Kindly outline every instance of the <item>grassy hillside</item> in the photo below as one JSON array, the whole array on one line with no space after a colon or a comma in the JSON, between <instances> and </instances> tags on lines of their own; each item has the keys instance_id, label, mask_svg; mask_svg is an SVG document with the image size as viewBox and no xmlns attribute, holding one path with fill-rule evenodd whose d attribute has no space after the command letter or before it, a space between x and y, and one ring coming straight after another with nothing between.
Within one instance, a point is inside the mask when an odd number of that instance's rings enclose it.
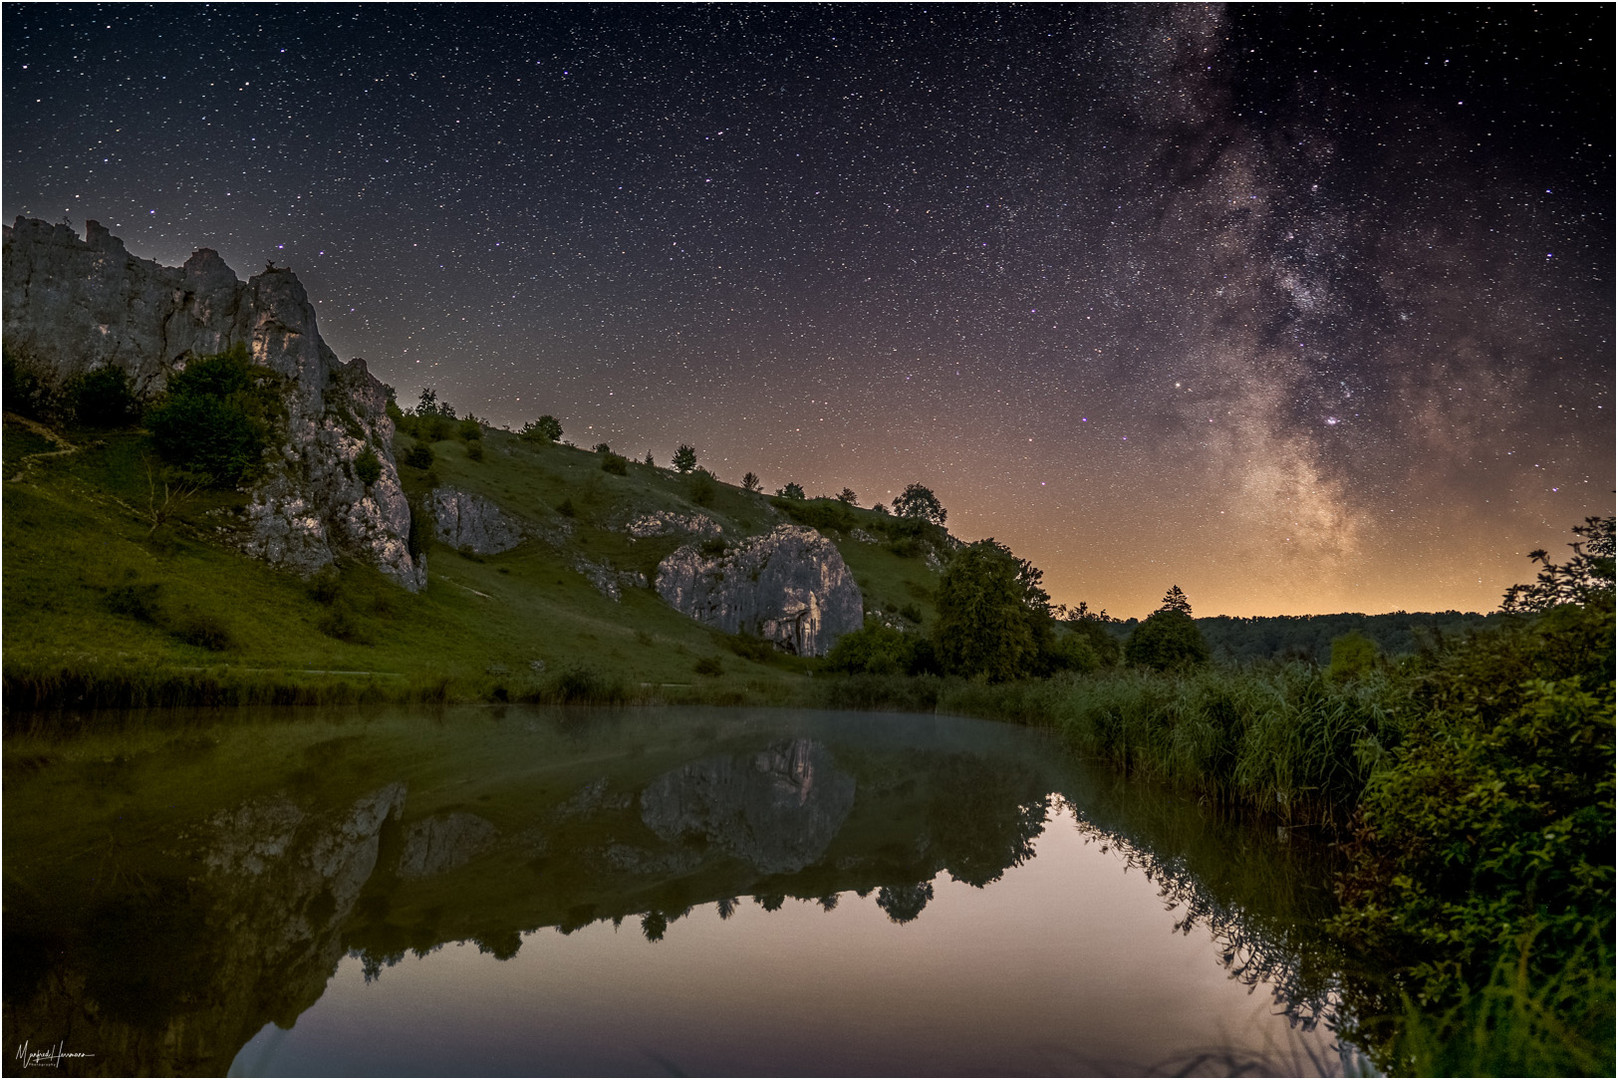
<instances>
[{"instance_id":1,"label":"grassy hillside","mask_svg":"<svg viewBox=\"0 0 1618 1080\"><path fill-rule=\"evenodd\" d=\"M241 555L220 535L241 495L203 492L154 529L153 511L165 494L149 477L150 444L143 432L57 432L8 415L4 431L4 645L8 704L338 700L361 698L791 701L801 697L815 663L712 631L667 607L650 588L625 588L618 603L603 595L577 567L582 562L647 575L684 537L633 539L622 528L631 516L659 510L709 515L730 538L760 533L795 516L817 526L837 544L863 591L867 610L887 610L894 621L929 623L936 573L925 560L926 546L889 540L893 519L826 500L792 503L632 462L621 476L602 470L603 455L561 445L532 443L496 429L485 432L480 461L456 438L437 441L430 469L400 467L407 493L418 499L436 484L482 494L547 537L498 555L472 555L427 540L429 585L413 596L367 567L347 565L309 581Z\"/></svg>"}]
</instances>

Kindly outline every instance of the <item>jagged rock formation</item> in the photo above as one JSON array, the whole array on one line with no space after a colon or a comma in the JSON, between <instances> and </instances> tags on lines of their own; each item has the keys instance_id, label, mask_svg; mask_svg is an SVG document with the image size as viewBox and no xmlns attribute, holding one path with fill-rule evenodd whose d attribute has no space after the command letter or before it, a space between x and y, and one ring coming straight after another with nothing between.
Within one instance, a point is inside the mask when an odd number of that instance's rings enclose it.
<instances>
[{"instance_id":1,"label":"jagged rock formation","mask_svg":"<svg viewBox=\"0 0 1618 1080\"><path fill-rule=\"evenodd\" d=\"M723 530L721 525L709 516L700 513L684 514L665 510L636 514L623 524L622 530L632 537L639 539L671 535L693 535L706 538L720 536Z\"/></svg>"},{"instance_id":2,"label":"jagged rock formation","mask_svg":"<svg viewBox=\"0 0 1618 1080\"><path fill-rule=\"evenodd\" d=\"M397 870L400 879L410 880L431 877L464 864L486 847L499 835L497 828L483 817L466 812L458 811L432 817L413 823L406 831Z\"/></svg>"},{"instance_id":3,"label":"jagged rock formation","mask_svg":"<svg viewBox=\"0 0 1618 1080\"><path fill-rule=\"evenodd\" d=\"M432 495L436 537L440 542L481 555L497 554L517 547L524 540L524 531L520 523L509 517L492 501L477 495L451 488L436 488Z\"/></svg>"},{"instance_id":4,"label":"jagged rock formation","mask_svg":"<svg viewBox=\"0 0 1618 1080\"><path fill-rule=\"evenodd\" d=\"M863 604L861 592L834 544L809 527L781 524L769 533L749 539L715 557L705 556L698 546L689 544L676 550L659 564L654 585L663 599L678 610L703 623L731 633L750 633L774 642L779 649L799 655L824 655L839 636L863 626Z\"/></svg>"},{"instance_id":5,"label":"jagged rock formation","mask_svg":"<svg viewBox=\"0 0 1618 1080\"><path fill-rule=\"evenodd\" d=\"M573 561L573 569L584 576L602 595L615 602L621 602L623 588L645 588L647 584L644 574L632 571L619 571L606 564L595 562L582 556L576 556Z\"/></svg>"},{"instance_id":6,"label":"jagged rock formation","mask_svg":"<svg viewBox=\"0 0 1618 1080\"><path fill-rule=\"evenodd\" d=\"M855 778L837 769L828 749L813 740L800 738L779 742L756 754L714 757L692 763L665 774L648 784L641 794L642 821L664 842L697 836L767 874L795 873L819 859L839 832L855 804Z\"/></svg>"},{"instance_id":7,"label":"jagged rock formation","mask_svg":"<svg viewBox=\"0 0 1618 1080\"><path fill-rule=\"evenodd\" d=\"M254 360L288 379L287 426L269 471L254 485L239 542L249 553L300 572L314 572L342 553L367 560L411 590L425 584L425 564L408 551L410 513L391 450L393 424L386 414L386 390L358 358L342 364L317 333L315 311L292 271L270 267L243 284L213 250L200 249L179 269L129 255L122 242L91 220L81 241L68 226L21 218L4 230L3 287L5 351L56 385L89 370L112 364L128 373L138 396L149 399L162 391L170 373L193 357L217 353L237 343L246 343ZM379 480L367 486L355 474L353 462L369 445L383 465Z\"/></svg>"}]
</instances>

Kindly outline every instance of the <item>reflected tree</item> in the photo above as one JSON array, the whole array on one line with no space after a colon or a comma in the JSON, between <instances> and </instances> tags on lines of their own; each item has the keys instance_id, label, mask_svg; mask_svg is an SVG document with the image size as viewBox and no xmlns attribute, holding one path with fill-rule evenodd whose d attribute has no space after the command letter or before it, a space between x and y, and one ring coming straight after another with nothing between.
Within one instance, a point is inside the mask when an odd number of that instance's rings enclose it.
<instances>
[{"instance_id":1,"label":"reflected tree","mask_svg":"<svg viewBox=\"0 0 1618 1080\"><path fill-rule=\"evenodd\" d=\"M929 882L898 886L883 887L878 890L877 904L887 915L892 922L902 925L915 920L934 896L933 885Z\"/></svg>"},{"instance_id":2,"label":"reflected tree","mask_svg":"<svg viewBox=\"0 0 1618 1080\"><path fill-rule=\"evenodd\" d=\"M642 933L649 942L662 941L668 925L668 919L662 912L652 911L644 914L641 920Z\"/></svg>"}]
</instances>

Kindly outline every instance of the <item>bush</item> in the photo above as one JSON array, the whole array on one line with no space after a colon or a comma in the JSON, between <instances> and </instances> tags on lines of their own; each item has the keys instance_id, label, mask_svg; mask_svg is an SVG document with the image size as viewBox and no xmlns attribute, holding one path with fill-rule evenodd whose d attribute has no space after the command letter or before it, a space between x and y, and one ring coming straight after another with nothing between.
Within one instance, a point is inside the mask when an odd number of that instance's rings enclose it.
<instances>
[{"instance_id":1,"label":"bush","mask_svg":"<svg viewBox=\"0 0 1618 1080\"><path fill-rule=\"evenodd\" d=\"M234 636L227 623L219 616L206 612L187 611L177 618L169 629L173 636L186 643L214 651L225 651L235 646Z\"/></svg>"},{"instance_id":2,"label":"bush","mask_svg":"<svg viewBox=\"0 0 1618 1080\"><path fill-rule=\"evenodd\" d=\"M675 453L673 460L674 468L682 474L688 473L697 466L697 457L695 449L687 444L680 444Z\"/></svg>"},{"instance_id":3,"label":"bush","mask_svg":"<svg viewBox=\"0 0 1618 1080\"><path fill-rule=\"evenodd\" d=\"M557 513L568 518L575 518L577 512L571 497L565 497L556 507Z\"/></svg>"},{"instance_id":4,"label":"bush","mask_svg":"<svg viewBox=\"0 0 1618 1080\"><path fill-rule=\"evenodd\" d=\"M527 441L545 444L553 443L561 439L563 433L562 424L553 416L545 415L527 424L519 431L519 437Z\"/></svg>"},{"instance_id":5,"label":"bush","mask_svg":"<svg viewBox=\"0 0 1618 1080\"><path fill-rule=\"evenodd\" d=\"M696 662L693 669L696 674L710 677L723 675L723 664L718 657L708 656L700 659Z\"/></svg>"},{"instance_id":6,"label":"bush","mask_svg":"<svg viewBox=\"0 0 1618 1080\"><path fill-rule=\"evenodd\" d=\"M795 482L789 482L775 492L778 498L783 499L801 501L805 500L806 496L803 488Z\"/></svg>"},{"instance_id":7,"label":"bush","mask_svg":"<svg viewBox=\"0 0 1618 1080\"><path fill-rule=\"evenodd\" d=\"M70 385L69 395L72 401L75 419L80 423L92 427L107 428L122 427L133 421L138 414L139 408L129 377L122 369L109 364L77 377Z\"/></svg>"},{"instance_id":8,"label":"bush","mask_svg":"<svg viewBox=\"0 0 1618 1080\"><path fill-rule=\"evenodd\" d=\"M479 440L471 440L466 443L466 450L468 458L475 462L481 462L484 458L484 444Z\"/></svg>"},{"instance_id":9,"label":"bush","mask_svg":"<svg viewBox=\"0 0 1618 1080\"><path fill-rule=\"evenodd\" d=\"M200 475L216 487L233 487L252 477L270 447L284 415L278 374L252 363L244 345L238 345L223 353L195 359L170 378L167 394L147 412L146 421L158 451L173 464Z\"/></svg>"},{"instance_id":10,"label":"bush","mask_svg":"<svg viewBox=\"0 0 1618 1080\"><path fill-rule=\"evenodd\" d=\"M843 635L836 640L826 657L825 666L827 670L845 674L895 675L907 674L909 670L912 650L908 635L878 622L872 622L861 629Z\"/></svg>"},{"instance_id":11,"label":"bush","mask_svg":"<svg viewBox=\"0 0 1618 1080\"><path fill-rule=\"evenodd\" d=\"M687 493L690 500L698 506L711 507L718 494L718 486L713 475L705 470L698 470L692 474L687 484Z\"/></svg>"},{"instance_id":12,"label":"bush","mask_svg":"<svg viewBox=\"0 0 1618 1080\"><path fill-rule=\"evenodd\" d=\"M483 425L473 417L469 416L460 421L456 431L457 436L463 441L469 443L481 440L483 432Z\"/></svg>"},{"instance_id":13,"label":"bush","mask_svg":"<svg viewBox=\"0 0 1618 1080\"><path fill-rule=\"evenodd\" d=\"M150 624L159 624L162 620L160 597L162 586L160 582L137 582L124 583L108 589L103 599L103 603L109 611L115 614L131 617Z\"/></svg>"},{"instance_id":14,"label":"bush","mask_svg":"<svg viewBox=\"0 0 1618 1080\"><path fill-rule=\"evenodd\" d=\"M379 457L373 448L368 445L354 460L354 471L357 478L368 487L380 479L382 472L382 465Z\"/></svg>"},{"instance_id":15,"label":"bush","mask_svg":"<svg viewBox=\"0 0 1618 1080\"><path fill-rule=\"evenodd\" d=\"M628 460L624 457L614 453L609 450L604 452L601 468L603 472L626 477L628 470Z\"/></svg>"},{"instance_id":16,"label":"bush","mask_svg":"<svg viewBox=\"0 0 1618 1080\"><path fill-rule=\"evenodd\" d=\"M417 469L426 470L431 469L435 461L435 454L433 448L427 442L418 442L406 451L401 459L403 463Z\"/></svg>"},{"instance_id":17,"label":"bush","mask_svg":"<svg viewBox=\"0 0 1618 1080\"><path fill-rule=\"evenodd\" d=\"M721 537L704 538L698 545L699 552L704 558L713 559L722 558L728 549L727 541Z\"/></svg>"}]
</instances>

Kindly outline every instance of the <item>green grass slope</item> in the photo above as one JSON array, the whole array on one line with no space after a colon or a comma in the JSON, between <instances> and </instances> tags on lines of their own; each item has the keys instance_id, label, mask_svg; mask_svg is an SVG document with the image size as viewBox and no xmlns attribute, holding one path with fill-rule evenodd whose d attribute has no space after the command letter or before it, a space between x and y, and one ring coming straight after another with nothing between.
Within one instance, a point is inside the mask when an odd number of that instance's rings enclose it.
<instances>
[{"instance_id":1,"label":"green grass slope","mask_svg":"<svg viewBox=\"0 0 1618 1080\"><path fill-rule=\"evenodd\" d=\"M153 528L164 493L148 438L141 431L57 432L9 415L4 428L4 658L7 706L284 702L389 699L785 702L802 699L815 663L710 630L667 607L650 588L625 588L618 603L603 595L578 568L584 562L650 577L683 537L631 538L622 528L629 517L656 511L705 514L722 524L726 538L754 535L793 518L816 526L837 544L865 595L866 610L885 610L894 622L929 624L936 576L923 545L908 543L893 519L826 500L792 503L633 462L621 476L602 470L603 455L561 445L536 444L495 429L485 432L479 461L455 438L435 442L431 469L400 467L406 492L418 501L436 485L482 494L547 537L498 555L476 555L427 540L429 584L420 594L409 594L366 566L346 565L307 581L235 551L223 533L239 493L201 493Z\"/></svg>"}]
</instances>

